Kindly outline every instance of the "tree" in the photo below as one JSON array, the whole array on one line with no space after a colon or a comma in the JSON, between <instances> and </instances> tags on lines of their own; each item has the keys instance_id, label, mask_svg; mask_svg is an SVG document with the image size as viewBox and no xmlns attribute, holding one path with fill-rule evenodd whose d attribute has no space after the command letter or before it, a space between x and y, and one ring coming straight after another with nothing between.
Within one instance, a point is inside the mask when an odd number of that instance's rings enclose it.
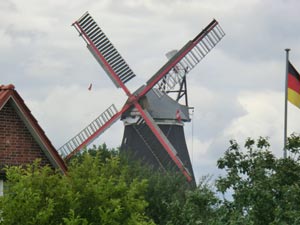
<instances>
[{"instance_id":1,"label":"tree","mask_svg":"<svg viewBox=\"0 0 300 225\"><path fill-rule=\"evenodd\" d=\"M153 224L153 222L143 213L148 204L143 197L147 187L147 180L141 180L133 178L130 180L127 179L128 167L120 164L120 159L114 156L102 157L98 156L101 152L94 157L88 153L84 153L82 163L78 164L76 159L72 162L69 171L69 182L73 195L76 200L71 203L71 207L80 218L86 218L90 224Z\"/></svg>"},{"instance_id":2,"label":"tree","mask_svg":"<svg viewBox=\"0 0 300 225\"><path fill-rule=\"evenodd\" d=\"M45 167L40 167L39 161L35 161L32 165L28 165L24 168L20 167L11 167L6 169L7 181L6 185L7 189L4 196L0 198L0 208L2 220L0 224L41 224L39 225L48 224L60 224L62 218L67 216L70 206L71 198L66 181L61 174L55 172L47 166Z\"/></svg>"},{"instance_id":3,"label":"tree","mask_svg":"<svg viewBox=\"0 0 300 225\"><path fill-rule=\"evenodd\" d=\"M267 139L261 137L256 141L250 138L246 139L243 151L236 141L230 141L230 146L223 157L219 159L217 163L219 168L226 170L226 175L222 177L218 178L216 185L219 191L223 194L231 194L232 200L225 199L220 209L222 213L220 220L225 224L255 224L259 225L276 224L299 224L300 214L300 188L300 168L299 157L294 157L299 154L300 138L296 135L292 135L288 140L288 151L292 154L286 159L276 158L270 150L270 145Z\"/></svg>"},{"instance_id":4,"label":"tree","mask_svg":"<svg viewBox=\"0 0 300 225\"><path fill-rule=\"evenodd\" d=\"M150 168L140 162L132 160L128 155L122 155L122 163L128 164L130 169L128 173L130 177L135 177L139 179L148 179L148 187L145 194L145 199L148 203L148 207L146 209L146 213L149 218L152 218L155 223L161 225L175 225L212 224L210 223L216 214L216 210L219 200L215 195L213 188L210 184L210 180L208 176L202 179L197 187L187 182L185 177L178 171L171 170L162 170Z\"/></svg>"},{"instance_id":5,"label":"tree","mask_svg":"<svg viewBox=\"0 0 300 225\"><path fill-rule=\"evenodd\" d=\"M99 156L103 152L99 151L96 155L85 153L70 162L68 175L64 176L54 171L48 167L40 167L39 162L23 167L11 167L6 169L8 189L3 197L0 198L0 208L2 220L0 224L6 225L19 224L36 224L40 225L47 224L83 225L94 224L131 224L148 225L155 224L145 214L145 209L148 204L144 197L145 192L147 189L147 180L131 178L127 180L128 167L121 165L119 157L112 154Z\"/></svg>"},{"instance_id":6,"label":"tree","mask_svg":"<svg viewBox=\"0 0 300 225\"><path fill-rule=\"evenodd\" d=\"M208 224L213 224L217 216L218 209L220 201L216 196L213 190L212 184L210 184L210 177L205 175L200 181L200 182L196 188L185 190L183 198L181 202L177 199L175 199L170 203L169 210L170 215L166 224L171 225L179 225L183 224L187 225Z\"/></svg>"}]
</instances>

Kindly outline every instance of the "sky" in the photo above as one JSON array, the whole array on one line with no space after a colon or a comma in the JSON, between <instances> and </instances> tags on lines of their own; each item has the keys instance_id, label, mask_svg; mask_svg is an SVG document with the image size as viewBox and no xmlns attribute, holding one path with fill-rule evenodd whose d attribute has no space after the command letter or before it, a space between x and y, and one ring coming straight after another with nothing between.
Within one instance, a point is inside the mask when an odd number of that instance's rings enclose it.
<instances>
[{"instance_id":1,"label":"sky","mask_svg":"<svg viewBox=\"0 0 300 225\"><path fill-rule=\"evenodd\" d=\"M218 20L226 35L220 42L187 76L189 105L193 107L192 123L185 123L185 134L195 174L197 180L208 174L218 177L217 161L224 153L229 146L229 140L236 139L242 146L246 138L268 137L275 155L282 158L284 117L284 90L286 58L285 49L290 48L290 61L300 72L300 19L299 15L300 1L294 0L225 0L100 0L76 0L72 1L62 0L1 0L0 5L0 65L1 71L0 84L13 84L55 147L59 148L113 103L120 109L126 100L126 96L121 89L117 89L87 49L84 42L71 24L88 10L137 76L128 83L128 87L132 92L147 81L167 60L165 54L170 50L179 49L189 40L193 38L214 18ZM119 121L96 140L95 144L105 143L110 147L118 147L121 143L123 132L123 124ZM300 110L288 103L288 134L294 132L299 133ZM92 90L88 91L89 83L93 84Z\"/></svg>"}]
</instances>

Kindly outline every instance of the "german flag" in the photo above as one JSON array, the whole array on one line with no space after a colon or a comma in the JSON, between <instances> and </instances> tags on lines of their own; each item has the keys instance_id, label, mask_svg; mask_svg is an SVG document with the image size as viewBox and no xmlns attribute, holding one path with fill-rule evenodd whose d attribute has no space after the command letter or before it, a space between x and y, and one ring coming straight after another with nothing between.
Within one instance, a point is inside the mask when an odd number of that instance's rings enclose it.
<instances>
[{"instance_id":1,"label":"german flag","mask_svg":"<svg viewBox=\"0 0 300 225\"><path fill-rule=\"evenodd\" d=\"M300 108L300 75L290 62L288 64L288 100L293 104L299 108Z\"/></svg>"}]
</instances>

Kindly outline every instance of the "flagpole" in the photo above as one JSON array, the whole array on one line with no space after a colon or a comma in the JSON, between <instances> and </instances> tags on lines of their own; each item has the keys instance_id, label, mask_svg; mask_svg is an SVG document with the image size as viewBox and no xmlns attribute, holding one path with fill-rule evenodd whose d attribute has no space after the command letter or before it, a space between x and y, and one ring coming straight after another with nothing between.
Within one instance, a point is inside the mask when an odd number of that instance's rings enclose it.
<instances>
[{"instance_id":1,"label":"flagpole","mask_svg":"<svg viewBox=\"0 0 300 225\"><path fill-rule=\"evenodd\" d=\"M286 69L285 86L285 100L284 117L284 142L283 157L286 158L287 158L287 152L286 148L287 140L287 109L288 91L288 75L289 57L289 53L290 49L288 48L284 50L286 51Z\"/></svg>"}]
</instances>

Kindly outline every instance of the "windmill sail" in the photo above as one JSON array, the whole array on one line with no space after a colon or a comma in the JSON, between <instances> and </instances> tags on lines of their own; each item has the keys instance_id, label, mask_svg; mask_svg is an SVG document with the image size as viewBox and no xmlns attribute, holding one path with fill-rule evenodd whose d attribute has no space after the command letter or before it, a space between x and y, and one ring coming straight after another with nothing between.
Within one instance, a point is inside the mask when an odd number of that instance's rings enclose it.
<instances>
[{"instance_id":1,"label":"windmill sail","mask_svg":"<svg viewBox=\"0 0 300 225\"><path fill-rule=\"evenodd\" d=\"M194 39L190 41L169 60L160 70L149 79L145 88L138 94L141 96L145 95L148 91L156 85L157 88L166 92L173 89L176 85L182 81L184 76L194 68L221 39L226 35L216 20L213 20L210 24L199 33Z\"/></svg>"},{"instance_id":2,"label":"windmill sail","mask_svg":"<svg viewBox=\"0 0 300 225\"><path fill-rule=\"evenodd\" d=\"M119 113L113 103L109 108L108 108L93 121L80 132L57 150L61 157L64 158L68 159L69 158L91 142L96 138L114 123L121 116L121 112L120 111Z\"/></svg>"},{"instance_id":3,"label":"windmill sail","mask_svg":"<svg viewBox=\"0 0 300 225\"><path fill-rule=\"evenodd\" d=\"M89 49L98 62L103 68L113 82L118 88L124 86L124 84L136 76L122 57L109 40L87 11L84 15L73 24L80 34L83 37L87 44L88 49Z\"/></svg>"}]
</instances>

